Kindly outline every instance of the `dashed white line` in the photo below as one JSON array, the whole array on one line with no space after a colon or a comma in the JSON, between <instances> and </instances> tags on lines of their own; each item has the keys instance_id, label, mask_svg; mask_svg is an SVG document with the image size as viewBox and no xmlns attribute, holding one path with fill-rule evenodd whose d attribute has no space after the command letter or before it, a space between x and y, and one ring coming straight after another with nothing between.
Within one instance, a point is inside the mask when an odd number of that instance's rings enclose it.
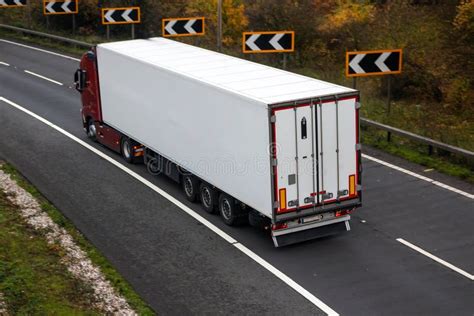
<instances>
[{"instance_id":1,"label":"dashed white line","mask_svg":"<svg viewBox=\"0 0 474 316\"><path fill-rule=\"evenodd\" d=\"M472 281L474 281L474 275L470 274L467 272L459 268L440 258L435 256L432 254L413 244L401 238L397 238L396 240L401 243L416 251L425 256L452 270L471 280Z\"/></svg>"},{"instance_id":2,"label":"dashed white line","mask_svg":"<svg viewBox=\"0 0 474 316\"><path fill-rule=\"evenodd\" d=\"M56 84L61 86L64 84L60 82L54 80L38 74L27 70L24 70L24 72L29 74L40 78Z\"/></svg>"},{"instance_id":3,"label":"dashed white line","mask_svg":"<svg viewBox=\"0 0 474 316\"><path fill-rule=\"evenodd\" d=\"M8 67L9 65L10 67L10 64L3 62L0 61L0 65L3 65Z\"/></svg>"},{"instance_id":4,"label":"dashed white line","mask_svg":"<svg viewBox=\"0 0 474 316\"><path fill-rule=\"evenodd\" d=\"M469 193L453 187L440 182L425 176L416 173L406 169L397 166L381 160L364 154L362 154L362 157L367 159L378 163L390 168L401 172L419 179L453 192L464 196L471 199L474 199L474 194Z\"/></svg>"},{"instance_id":5,"label":"dashed white line","mask_svg":"<svg viewBox=\"0 0 474 316\"><path fill-rule=\"evenodd\" d=\"M61 128L42 117L19 105L1 96L0 100L40 121L50 127L86 148L145 185L175 205L211 230L274 275L302 296L329 315L333 316L340 315L315 296L301 286L285 274L259 256L213 224L172 196L157 186L109 156L100 151L87 143Z\"/></svg>"},{"instance_id":6,"label":"dashed white line","mask_svg":"<svg viewBox=\"0 0 474 316\"><path fill-rule=\"evenodd\" d=\"M80 59L65 55L42 49L35 47L10 41L2 39L0 39L1 42L9 43L10 44L31 49L42 52L46 53L60 57L76 61L80 61Z\"/></svg>"}]
</instances>

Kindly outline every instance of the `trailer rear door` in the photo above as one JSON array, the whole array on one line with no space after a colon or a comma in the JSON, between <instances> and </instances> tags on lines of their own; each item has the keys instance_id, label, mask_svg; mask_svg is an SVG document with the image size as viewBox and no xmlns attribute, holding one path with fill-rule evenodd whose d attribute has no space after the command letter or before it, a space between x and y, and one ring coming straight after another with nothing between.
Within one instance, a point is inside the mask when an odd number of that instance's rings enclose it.
<instances>
[{"instance_id":1,"label":"trailer rear door","mask_svg":"<svg viewBox=\"0 0 474 316\"><path fill-rule=\"evenodd\" d=\"M357 197L356 185L357 181L357 132L358 126L356 114L356 97L347 99L317 102L289 107L283 107L274 109L275 122L273 126L274 140L276 151L276 163L274 179L278 204L277 213L283 213L295 210Z\"/></svg>"}]
</instances>

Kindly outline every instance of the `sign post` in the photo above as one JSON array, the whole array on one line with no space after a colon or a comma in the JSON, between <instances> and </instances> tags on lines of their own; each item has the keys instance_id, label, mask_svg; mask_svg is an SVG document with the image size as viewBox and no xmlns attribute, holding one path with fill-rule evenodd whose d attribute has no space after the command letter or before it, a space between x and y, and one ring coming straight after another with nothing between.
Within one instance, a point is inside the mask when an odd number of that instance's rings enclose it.
<instances>
[{"instance_id":1,"label":"sign post","mask_svg":"<svg viewBox=\"0 0 474 316\"><path fill-rule=\"evenodd\" d=\"M353 88L356 89L356 81L357 77L381 75L388 75L387 88L387 99L386 103L387 111L387 115L391 115L391 82L393 74L400 74L402 71L402 56L403 54L402 49L395 49L391 50L360 51L348 52L346 54L346 65L345 69L346 77L353 77ZM388 132L387 137L387 141L390 141L392 133Z\"/></svg>"},{"instance_id":2,"label":"sign post","mask_svg":"<svg viewBox=\"0 0 474 316\"><path fill-rule=\"evenodd\" d=\"M43 13L46 17L47 21L47 27L49 30L49 20L48 15L61 15L68 14L72 15L72 33L74 36L75 32L76 24L75 20L75 16L78 12L78 0L43 0Z\"/></svg>"},{"instance_id":3,"label":"sign post","mask_svg":"<svg viewBox=\"0 0 474 316\"><path fill-rule=\"evenodd\" d=\"M201 36L205 35L205 17L191 17L189 18L166 18L162 20L162 37L171 37L194 36Z\"/></svg>"},{"instance_id":4,"label":"sign post","mask_svg":"<svg viewBox=\"0 0 474 316\"><path fill-rule=\"evenodd\" d=\"M134 24L141 23L141 16L140 7L117 7L113 8L102 8L101 12L102 24L106 25L107 39L108 41L110 37L110 31L109 26L112 24L131 24L131 36L133 40L135 37L135 29Z\"/></svg>"}]
</instances>

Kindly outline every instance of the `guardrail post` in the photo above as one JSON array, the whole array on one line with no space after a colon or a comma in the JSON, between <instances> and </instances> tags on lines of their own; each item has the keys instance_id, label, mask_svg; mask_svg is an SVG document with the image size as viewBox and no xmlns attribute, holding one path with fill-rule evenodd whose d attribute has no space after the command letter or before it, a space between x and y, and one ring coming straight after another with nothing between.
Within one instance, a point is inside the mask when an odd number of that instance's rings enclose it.
<instances>
[{"instance_id":1,"label":"guardrail post","mask_svg":"<svg viewBox=\"0 0 474 316\"><path fill-rule=\"evenodd\" d=\"M428 145L428 154L431 156L433 153L433 146L432 145Z\"/></svg>"}]
</instances>

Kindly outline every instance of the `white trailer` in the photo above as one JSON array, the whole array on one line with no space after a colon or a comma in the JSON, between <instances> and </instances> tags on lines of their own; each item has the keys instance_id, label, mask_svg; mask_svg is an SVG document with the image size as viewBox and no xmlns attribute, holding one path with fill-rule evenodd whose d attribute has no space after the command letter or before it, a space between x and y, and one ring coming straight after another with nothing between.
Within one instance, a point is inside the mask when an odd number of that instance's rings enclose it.
<instances>
[{"instance_id":1,"label":"white trailer","mask_svg":"<svg viewBox=\"0 0 474 316\"><path fill-rule=\"evenodd\" d=\"M275 247L338 232L349 230L349 212L361 205L359 126L358 119L359 91L163 38L145 39L102 44L82 59L96 60L101 118L98 128L112 128L125 137L145 147L145 161L152 169L162 171L183 184L187 198L196 198L189 194L198 191L200 182L209 190L201 199L212 198L211 208L216 203L226 223L234 223L227 218L230 207L236 217L249 215L253 224L259 219L270 225ZM156 165L156 157L167 163ZM174 172L185 169L187 173Z\"/></svg>"}]
</instances>

